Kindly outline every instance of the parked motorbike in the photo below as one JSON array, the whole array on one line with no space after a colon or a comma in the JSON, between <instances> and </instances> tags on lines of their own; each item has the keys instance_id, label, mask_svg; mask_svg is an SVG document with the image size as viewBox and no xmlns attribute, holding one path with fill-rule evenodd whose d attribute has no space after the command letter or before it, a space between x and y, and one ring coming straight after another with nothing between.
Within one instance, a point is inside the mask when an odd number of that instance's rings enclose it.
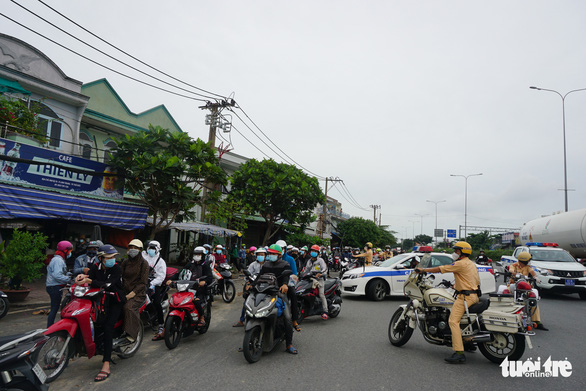
<instances>
[{"instance_id":1,"label":"parked motorbike","mask_svg":"<svg viewBox=\"0 0 586 391\"><path fill-rule=\"evenodd\" d=\"M50 327L45 333L49 339L39 352L38 361L47 376L47 383L51 382L59 376L67 366L70 358L85 355L90 358L97 354L103 354L103 344L104 332L99 319L103 312L104 301L115 294L107 291L109 284L107 285L100 289L77 285L72 285L73 299L61 312L61 320ZM114 327L113 352L122 358L132 357L137 351L143 341L143 332L142 321L139 329L139 333L135 341L131 343L123 335L123 312ZM141 314L146 306L146 300L139 310Z\"/></svg>"},{"instance_id":2,"label":"parked motorbike","mask_svg":"<svg viewBox=\"0 0 586 391\"><path fill-rule=\"evenodd\" d=\"M45 384L46 376L39 364L35 360L36 355L41 347L47 342L48 338L43 334L44 330L40 329L21 334L10 336L0 337L0 390L49 390Z\"/></svg>"},{"instance_id":3,"label":"parked motorbike","mask_svg":"<svg viewBox=\"0 0 586 391\"><path fill-rule=\"evenodd\" d=\"M229 264L223 263L215 266L221 270L212 269L215 279L219 282L214 287L212 294L216 295L220 294L225 303L229 303L233 301L236 295L236 289L234 284L232 280L232 274L230 270L231 268Z\"/></svg>"},{"instance_id":4,"label":"parked motorbike","mask_svg":"<svg viewBox=\"0 0 586 391\"><path fill-rule=\"evenodd\" d=\"M300 323L307 317L315 315L321 315L323 311L322 307L322 303L319 297L319 293L318 288L313 288L312 272L303 272L300 276L300 278L295 287L299 309L299 316L298 323ZM324 293L328 306L328 313L330 318L334 318L338 316L341 310L342 299L341 296L341 280L338 278L329 278L325 280Z\"/></svg>"},{"instance_id":5,"label":"parked motorbike","mask_svg":"<svg viewBox=\"0 0 586 391\"><path fill-rule=\"evenodd\" d=\"M199 284L199 279L194 281L181 280L171 283L177 288L177 292L172 295L169 300L169 312L166 319L164 332L165 342L168 349L173 349L177 347L182 337L186 337L192 334L196 331L200 334L204 334L208 330L211 320L211 311L213 296L211 293L218 281L213 281L207 289L206 294L206 300L202 303L203 315L198 312L194 303L194 299L196 296L196 290L192 289ZM205 325L197 326L202 316L205 321Z\"/></svg>"},{"instance_id":6,"label":"parked motorbike","mask_svg":"<svg viewBox=\"0 0 586 391\"><path fill-rule=\"evenodd\" d=\"M0 319L1 319L8 313L9 307L9 301L7 296L4 292L0 291Z\"/></svg>"},{"instance_id":7,"label":"parked motorbike","mask_svg":"<svg viewBox=\"0 0 586 391\"><path fill-rule=\"evenodd\" d=\"M286 296L279 293L279 288L276 276L272 274L264 274L254 279L246 269L244 273L253 282L250 293L245 302L245 311L246 315L245 332L243 343L243 352L246 359L249 363L254 363L259 361L263 352L270 352L285 339L285 326L284 322L288 321L283 313L286 301Z\"/></svg>"},{"instance_id":8,"label":"parked motorbike","mask_svg":"<svg viewBox=\"0 0 586 391\"><path fill-rule=\"evenodd\" d=\"M531 348L530 336L536 334L527 331L520 313L524 307L515 304L510 295L490 294L490 301L481 299L478 303L469 307L461 320L462 335L465 346L476 343L482 354L489 360L496 363L500 363L507 357L511 360L518 360L522 357L527 342ZM400 306L391 317L388 330L389 341L395 346L401 346L408 342L415 328L419 327L426 341L433 344L451 346L451 333L448 323L451 308L456 299L445 289L433 287L434 276L412 272L405 281L404 292L411 299L409 303ZM449 286L449 282L444 280L440 285Z\"/></svg>"},{"instance_id":9,"label":"parked motorbike","mask_svg":"<svg viewBox=\"0 0 586 391\"><path fill-rule=\"evenodd\" d=\"M145 309L141 314L141 318L144 326L149 327L154 331L158 331L157 313L154 304L154 291L149 289L147 292L147 301ZM166 284L169 278L176 274L178 270L175 268L167 267L166 276L161 286L162 292L161 290L160 300L164 315L167 314L169 306L168 297L169 299L168 293L170 288ZM149 276L149 285L154 277Z\"/></svg>"}]
</instances>

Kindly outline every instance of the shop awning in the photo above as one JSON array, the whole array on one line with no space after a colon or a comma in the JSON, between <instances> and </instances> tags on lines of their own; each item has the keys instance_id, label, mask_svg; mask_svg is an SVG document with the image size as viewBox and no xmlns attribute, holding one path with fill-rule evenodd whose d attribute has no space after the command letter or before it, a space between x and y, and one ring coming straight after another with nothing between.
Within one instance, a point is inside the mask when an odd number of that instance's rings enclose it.
<instances>
[{"instance_id":1,"label":"shop awning","mask_svg":"<svg viewBox=\"0 0 586 391\"><path fill-rule=\"evenodd\" d=\"M27 95L31 95L31 92L23 88L17 81L13 81L5 79L0 77L0 93L18 93Z\"/></svg>"},{"instance_id":2,"label":"shop awning","mask_svg":"<svg viewBox=\"0 0 586 391\"><path fill-rule=\"evenodd\" d=\"M175 223L171 223L170 228L182 231L198 232L207 235L225 237L236 236L240 233L237 231L201 222L189 222L179 223L173 222ZM154 221L150 217L146 220L150 225Z\"/></svg>"},{"instance_id":3,"label":"shop awning","mask_svg":"<svg viewBox=\"0 0 586 391\"><path fill-rule=\"evenodd\" d=\"M32 219L63 219L71 221L94 223L126 230L140 229L144 228L148 210L146 206L123 201L108 200L86 197L69 193L63 193L32 188L8 185L0 182L0 219L17 219L21 218Z\"/></svg>"}]
</instances>

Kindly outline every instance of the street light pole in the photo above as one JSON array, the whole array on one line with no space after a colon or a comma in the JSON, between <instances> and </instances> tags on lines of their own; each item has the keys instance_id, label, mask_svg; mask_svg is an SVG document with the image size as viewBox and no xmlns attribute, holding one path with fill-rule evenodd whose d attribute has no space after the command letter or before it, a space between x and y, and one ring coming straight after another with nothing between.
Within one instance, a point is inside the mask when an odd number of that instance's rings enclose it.
<instances>
[{"instance_id":1,"label":"street light pole","mask_svg":"<svg viewBox=\"0 0 586 391\"><path fill-rule=\"evenodd\" d=\"M564 182L565 204L565 212L569 211L568 210L568 197L567 174L566 148L566 142L565 119L565 99L568 94L575 92L582 91L586 90L586 88L572 90L563 95L557 91L549 89L542 88L531 86L530 89L535 89L535 90L552 92L557 94L562 100L562 106L563 128L563 153L564 175Z\"/></svg>"},{"instance_id":2,"label":"street light pole","mask_svg":"<svg viewBox=\"0 0 586 391\"><path fill-rule=\"evenodd\" d=\"M421 231L420 233L422 236L422 229L423 217L429 215L427 214L415 214L415 215L420 217L421 227L420 226Z\"/></svg>"},{"instance_id":3,"label":"street light pole","mask_svg":"<svg viewBox=\"0 0 586 391\"><path fill-rule=\"evenodd\" d=\"M426 200L426 202L434 203L435 205L435 225L434 234L434 238L436 241L436 245L437 243L437 237L435 233L436 232L438 227L437 222L437 204L439 203L446 202L446 200L438 201L436 201Z\"/></svg>"},{"instance_id":4,"label":"street light pole","mask_svg":"<svg viewBox=\"0 0 586 391\"><path fill-rule=\"evenodd\" d=\"M465 178L465 234L464 239L468 238L467 237L467 186L468 178L472 176L479 176L484 175L481 173L477 173L479 174L459 175L450 174L450 176L455 177L461 177Z\"/></svg>"}]
</instances>

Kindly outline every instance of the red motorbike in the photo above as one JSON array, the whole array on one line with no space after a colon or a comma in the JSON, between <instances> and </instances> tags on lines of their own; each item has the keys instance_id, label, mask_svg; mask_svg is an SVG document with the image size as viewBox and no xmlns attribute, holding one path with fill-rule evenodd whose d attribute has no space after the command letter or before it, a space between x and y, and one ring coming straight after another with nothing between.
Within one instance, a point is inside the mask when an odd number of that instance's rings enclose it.
<instances>
[{"instance_id":1,"label":"red motorbike","mask_svg":"<svg viewBox=\"0 0 586 391\"><path fill-rule=\"evenodd\" d=\"M38 354L38 362L47 376L47 383L56 379L68 365L69 359L77 355L91 358L97 354L103 354L103 345L104 331L100 325L104 304L114 293L105 291L108 287L100 289L77 285L73 285L71 290L73 298L63 309L61 313L61 320L50 327L45 333L49 339ZM136 339L132 343L122 336L124 332L123 325L123 312L115 325L113 343L113 352L122 358L129 358L136 353L143 340L143 331L142 322ZM146 304L146 300L138 312L144 311Z\"/></svg>"},{"instance_id":2,"label":"red motorbike","mask_svg":"<svg viewBox=\"0 0 586 391\"><path fill-rule=\"evenodd\" d=\"M165 329L164 334L166 346L170 349L177 347L182 337L186 337L192 334L196 331L200 334L207 332L211 319L211 309L213 298L212 294L214 287L218 282L214 280L206 289L205 299L202 301L203 314L199 313L194 303L196 296L196 291L193 286L199 285L199 280L193 281L182 280L172 283L178 290L169 298L169 311L165 323ZM200 326L199 323L202 316L205 321L204 325Z\"/></svg>"}]
</instances>

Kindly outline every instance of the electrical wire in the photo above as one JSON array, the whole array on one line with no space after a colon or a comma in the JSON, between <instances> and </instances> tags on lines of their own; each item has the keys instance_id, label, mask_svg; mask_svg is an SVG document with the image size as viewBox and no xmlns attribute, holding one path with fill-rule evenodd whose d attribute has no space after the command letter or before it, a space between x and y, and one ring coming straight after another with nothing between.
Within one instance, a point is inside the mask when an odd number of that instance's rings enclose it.
<instances>
[{"instance_id":1,"label":"electrical wire","mask_svg":"<svg viewBox=\"0 0 586 391\"><path fill-rule=\"evenodd\" d=\"M64 49L81 57L97 65L129 79L165 92L178 96L197 101L208 102L207 100L197 98L178 93L155 85L138 79L109 67L87 57L69 48L34 30L11 18L0 12L0 16L5 18L39 36L59 46Z\"/></svg>"},{"instance_id":2,"label":"electrical wire","mask_svg":"<svg viewBox=\"0 0 586 391\"><path fill-rule=\"evenodd\" d=\"M358 208L365 211L369 211L369 209L364 207L360 205L352 195L347 187L343 181L342 180L342 185L341 187L346 193Z\"/></svg>"},{"instance_id":3,"label":"electrical wire","mask_svg":"<svg viewBox=\"0 0 586 391\"><path fill-rule=\"evenodd\" d=\"M158 72L172 79L197 90L219 97L223 99L227 99L225 96L218 94L212 92L198 87L181 80L152 66L127 52L121 49L100 37L76 22L54 8L47 4L41 0L37 0L42 4L70 22L101 41L106 44L131 58L153 70Z\"/></svg>"}]
</instances>

